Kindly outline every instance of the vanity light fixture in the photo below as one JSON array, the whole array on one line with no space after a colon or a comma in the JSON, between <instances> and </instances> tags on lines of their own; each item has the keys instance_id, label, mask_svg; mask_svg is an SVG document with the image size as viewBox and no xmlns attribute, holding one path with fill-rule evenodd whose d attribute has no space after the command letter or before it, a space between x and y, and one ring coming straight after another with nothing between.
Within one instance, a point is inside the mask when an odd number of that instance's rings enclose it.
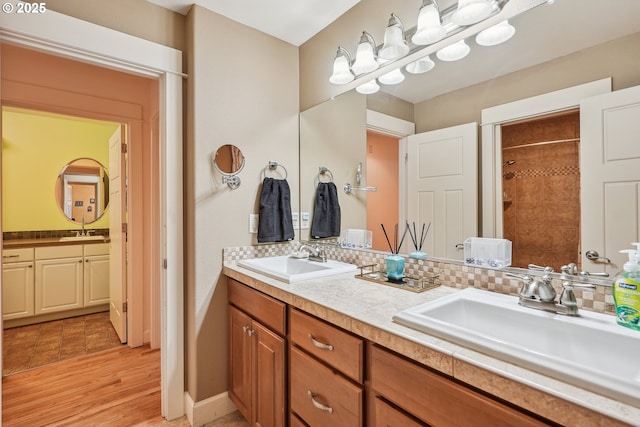
<instances>
[{"instance_id":1,"label":"vanity light fixture","mask_svg":"<svg viewBox=\"0 0 640 427\"><path fill-rule=\"evenodd\" d=\"M392 12L384 34L384 43L376 48L375 40L367 31L363 32L357 47L356 59L352 62L348 51L340 46L336 55L330 82L336 84L347 84L357 78L357 92L370 94L378 91L380 83L387 85L401 83L405 78L399 67L394 69L392 63L399 62L408 73L417 74L427 72L436 66L429 54L434 53L440 61L455 61L463 58L469 54L471 48L465 42L465 38L474 37L477 44L481 46L494 46L510 39L515 33L515 28L509 23L509 19L542 4L551 4L555 0L460 0L446 9L441 11L436 0L423 0L418 15L417 26L405 32L402 21ZM492 23L478 23L496 15L505 16L502 20L494 19ZM406 56L413 56L413 62L408 62ZM465 32L464 37L456 36L459 32ZM390 70L378 71L382 67ZM507 11L506 5L511 6Z\"/></svg>"},{"instance_id":2,"label":"vanity light fixture","mask_svg":"<svg viewBox=\"0 0 640 427\"><path fill-rule=\"evenodd\" d=\"M372 80L365 83L356 87L356 91L362 94L368 95L369 94L373 94L379 91L380 87L377 83L376 79L372 79Z\"/></svg>"},{"instance_id":3,"label":"vanity light fixture","mask_svg":"<svg viewBox=\"0 0 640 427\"><path fill-rule=\"evenodd\" d=\"M435 67L435 63L431 60L430 55L426 56L408 64L407 64L405 68L407 72L414 74L419 74L424 73L429 71Z\"/></svg>"},{"instance_id":4,"label":"vanity light fixture","mask_svg":"<svg viewBox=\"0 0 640 427\"><path fill-rule=\"evenodd\" d=\"M376 44L372 36L367 31L363 31L360 41L357 47L356 57L351 69L356 76L362 74L374 71L380 66L377 60Z\"/></svg>"},{"instance_id":5,"label":"vanity light fixture","mask_svg":"<svg viewBox=\"0 0 640 427\"><path fill-rule=\"evenodd\" d=\"M470 51L470 47L466 44L464 40L459 41L437 51L436 55L440 60L445 61L456 61L461 59L467 56Z\"/></svg>"},{"instance_id":6,"label":"vanity light fixture","mask_svg":"<svg viewBox=\"0 0 640 427\"><path fill-rule=\"evenodd\" d=\"M383 47L378 51L378 56L382 59L389 61L398 59L408 54L410 50L404 34L404 27L400 19L396 15L392 13L385 30Z\"/></svg>"},{"instance_id":7,"label":"vanity light fixture","mask_svg":"<svg viewBox=\"0 0 640 427\"><path fill-rule=\"evenodd\" d=\"M349 52L345 49L339 45L334 61L333 68L333 72L329 80L331 83L338 84L343 84L348 83L354 80L355 76L351 70L351 62Z\"/></svg>"},{"instance_id":8,"label":"vanity light fixture","mask_svg":"<svg viewBox=\"0 0 640 427\"><path fill-rule=\"evenodd\" d=\"M478 45L485 46L494 46L505 42L511 38L516 32L515 28L506 20L484 30L477 34L475 40Z\"/></svg>"},{"instance_id":9,"label":"vanity light fixture","mask_svg":"<svg viewBox=\"0 0 640 427\"><path fill-rule=\"evenodd\" d=\"M439 8L435 0L423 0L423 4L419 11L418 21L416 31L410 40L417 45L429 45L441 40L446 36L446 30L442 24Z\"/></svg>"},{"instance_id":10,"label":"vanity light fixture","mask_svg":"<svg viewBox=\"0 0 640 427\"><path fill-rule=\"evenodd\" d=\"M378 80L381 83L387 85L392 85L401 83L405 78L404 74L401 72L400 68L396 68L391 71L379 77Z\"/></svg>"},{"instance_id":11,"label":"vanity light fixture","mask_svg":"<svg viewBox=\"0 0 640 427\"><path fill-rule=\"evenodd\" d=\"M485 19L491 15L493 8L490 0L459 0L457 10L452 14L451 19L454 24L461 26L468 26L479 22Z\"/></svg>"}]
</instances>

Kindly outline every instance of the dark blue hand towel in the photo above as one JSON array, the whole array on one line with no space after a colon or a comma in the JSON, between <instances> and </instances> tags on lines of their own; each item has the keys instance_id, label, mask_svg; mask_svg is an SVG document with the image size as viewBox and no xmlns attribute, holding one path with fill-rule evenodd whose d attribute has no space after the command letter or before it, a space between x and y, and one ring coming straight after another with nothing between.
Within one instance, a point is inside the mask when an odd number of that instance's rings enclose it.
<instances>
[{"instance_id":1,"label":"dark blue hand towel","mask_svg":"<svg viewBox=\"0 0 640 427\"><path fill-rule=\"evenodd\" d=\"M311 231L312 238L340 237L341 213L338 199L337 188L333 182L320 182L317 187Z\"/></svg>"},{"instance_id":2,"label":"dark blue hand towel","mask_svg":"<svg viewBox=\"0 0 640 427\"><path fill-rule=\"evenodd\" d=\"M287 180L276 179L265 177L263 181L260 197L258 233L257 239L259 243L288 241L294 239L294 232L292 218L290 196L290 189Z\"/></svg>"}]
</instances>

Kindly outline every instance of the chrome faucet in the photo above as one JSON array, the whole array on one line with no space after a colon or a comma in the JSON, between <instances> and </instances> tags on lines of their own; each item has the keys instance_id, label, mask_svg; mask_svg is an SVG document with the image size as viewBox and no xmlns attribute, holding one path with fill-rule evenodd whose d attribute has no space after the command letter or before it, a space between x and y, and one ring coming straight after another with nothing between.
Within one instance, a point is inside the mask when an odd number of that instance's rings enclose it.
<instances>
[{"instance_id":1,"label":"chrome faucet","mask_svg":"<svg viewBox=\"0 0 640 427\"><path fill-rule=\"evenodd\" d=\"M325 248L318 244L304 244L299 247L298 251L302 251L305 250L309 253L309 257L308 257L310 261L327 262L327 258Z\"/></svg>"},{"instance_id":2,"label":"chrome faucet","mask_svg":"<svg viewBox=\"0 0 640 427\"><path fill-rule=\"evenodd\" d=\"M580 316L574 292L574 287L589 288L595 288L595 286L590 284L580 284L574 283L564 272L561 276L563 290L557 302L556 299L557 294L552 285L552 279L551 274L554 270L550 267L542 267L531 265L529 267L535 269L543 268L544 274L542 277L538 278L528 275L522 275L510 273L506 273L506 275L521 280L523 284L519 297L519 304L522 306L564 315L575 316Z\"/></svg>"},{"instance_id":3,"label":"chrome faucet","mask_svg":"<svg viewBox=\"0 0 640 427\"><path fill-rule=\"evenodd\" d=\"M82 216L81 227L81 231L76 231L76 237L85 236L87 235L85 229L85 218L86 217Z\"/></svg>"}]
</instances>

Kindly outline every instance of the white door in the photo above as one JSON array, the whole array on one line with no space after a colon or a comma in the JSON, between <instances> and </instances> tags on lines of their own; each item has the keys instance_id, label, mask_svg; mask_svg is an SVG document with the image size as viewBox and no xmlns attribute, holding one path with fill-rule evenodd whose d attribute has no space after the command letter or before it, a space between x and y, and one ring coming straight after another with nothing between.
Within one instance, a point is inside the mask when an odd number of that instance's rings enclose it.
<instances>
[{"instance_id":1,"label":"white door","mask_svg":"<svg viewBox=\"0 0 640 427\"><path fill-rule=\"evenodd\" d=\"M463 256L462 244L467 237L477 236L477 218L478 214L477 195L477 131L478 127L476 122L408 136L407 179L407 219L411 225L414 221L419 228L424 223L431 224L429 232L422 250L435 257L462 260Z\"/></svg>"},{"instance_id":2,"label":"white door","mask_svg":"<svg viewBox=\"0 0 640 427\"><path fill-rule=\"evenodd\" d=\"M631 248L630 243L640 241L640 86L585 99L581 103L581 150L580 155L581 173L582 269L591 272L607 272L614 275L628 258L618 250ZM586 255L588 251L596 251L598 255L609 259L611 263L604 259L588 259Z\"/></svg>"},{"instance_id":3,"label":"white door","mask_svg":"<svg viewBox=\"0 0 640 427\"><path fill-rule=\"evenodd\" d=\"M127 319L126 300L127 292L126 257L126 247L127 243L126 232L123 225L126 221L125 212L126 204L122 202L126 198L125 155L122 148L125 140L125 127L121 125L109 139L109 192L110 244L110 277L109 281L110 319L122 343L127 342Z\"/></svg>"}]
</instances>

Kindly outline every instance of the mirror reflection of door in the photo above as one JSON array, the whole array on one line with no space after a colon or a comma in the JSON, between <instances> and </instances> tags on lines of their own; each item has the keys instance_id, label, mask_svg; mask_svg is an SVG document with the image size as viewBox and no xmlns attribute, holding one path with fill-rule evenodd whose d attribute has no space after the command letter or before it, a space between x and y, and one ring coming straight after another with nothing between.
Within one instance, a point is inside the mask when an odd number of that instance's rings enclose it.
<instances>
[{"instance_id":1,"label":"mirror reflection of door","mask_svg":"<svg viewBox=\"0 0 640 427\"><path fill-rule=\"evenodd\" d=\"M96 219L95 217L96 209L94 209L97 189L97 185L95 184L79 182L71 182L68 187L71 189L72 209L71 216L74 221L92 222Z\"/></svg>"},{"instance_id":2,"label":"mirror reflection of door","mask_svg":"<svg viewBox=\"0 0 640 427\"><path fill-rule=\"evenodd\" d=\"M58 177L56 184L56 197L58 205L65 217L77 224L83 223L88 224L95 222L105 213L109 203L109 179L107 171L104 166L94 159L86 158L78 158L65 165Z\"/></svg>"}]
</instances>

